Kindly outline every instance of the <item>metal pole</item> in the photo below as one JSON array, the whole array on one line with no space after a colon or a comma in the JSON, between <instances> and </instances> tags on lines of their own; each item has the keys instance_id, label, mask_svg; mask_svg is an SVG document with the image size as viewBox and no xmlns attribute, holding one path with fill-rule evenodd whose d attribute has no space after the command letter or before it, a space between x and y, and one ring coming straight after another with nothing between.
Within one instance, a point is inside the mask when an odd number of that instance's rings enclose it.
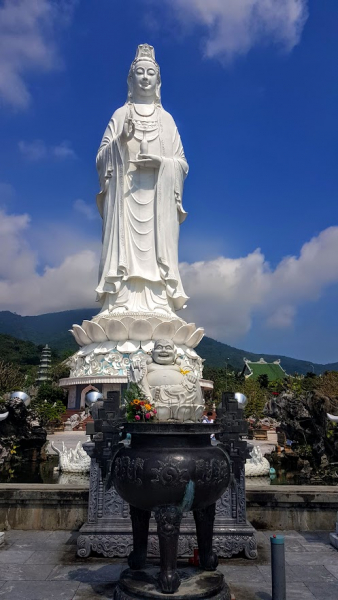
<instances>
[{"instance_id":1,"label":"metal pole","mask_svg":"<svg viewBox=\"0 0 338 600\"><path fill-rule=\"evenodd\" d=\"M271 547L271 562L272 584L272 600L286 600L286 586L285 563L285 558L284 535L274 535L270 537Z\"/></svg>"}]
</instances>

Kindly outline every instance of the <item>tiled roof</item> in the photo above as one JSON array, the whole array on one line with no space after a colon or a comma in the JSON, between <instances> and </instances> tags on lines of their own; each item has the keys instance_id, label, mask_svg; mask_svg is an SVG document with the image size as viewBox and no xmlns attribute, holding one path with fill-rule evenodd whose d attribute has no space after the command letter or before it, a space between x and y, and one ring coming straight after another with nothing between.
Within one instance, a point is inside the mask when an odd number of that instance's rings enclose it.
<instances>
[{"instance_id":1,"label":"tiled roof","mask_svg":"<svg viewBox=\"0 0 338 600\"><path fill-rule=\"evenodd\" d=\"M250 375L253 379L257 379L259 375L267 374L269 381L275 381L279 379L283 379L286 377L286 373L278 363L274 363L256 362L245 361L248 368L252 374Z\"/></svg>"}]
</instances>

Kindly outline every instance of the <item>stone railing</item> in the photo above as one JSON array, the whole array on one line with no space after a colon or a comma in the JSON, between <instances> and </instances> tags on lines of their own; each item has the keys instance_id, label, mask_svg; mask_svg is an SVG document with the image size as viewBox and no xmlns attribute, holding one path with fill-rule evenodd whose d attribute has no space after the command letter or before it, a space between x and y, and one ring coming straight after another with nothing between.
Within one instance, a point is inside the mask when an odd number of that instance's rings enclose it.
<instances>
[{"instance_id":1,"label":"stone railing","mask_svg":"<svg viewBox=\"0 0 338 600\"><path fill-rule=\"evenodd\" d=\"M68 530L78 530L87 519L88 495L88 486L49 484L0 484L0 530L13 529L20 529L51 530L55 529ZM251 486L246 490L247 508L247 516L256 529L281 530L323 530L332 531L336 520L338 497L338 489L333 486Z\"/></svg>"}]
</instances>

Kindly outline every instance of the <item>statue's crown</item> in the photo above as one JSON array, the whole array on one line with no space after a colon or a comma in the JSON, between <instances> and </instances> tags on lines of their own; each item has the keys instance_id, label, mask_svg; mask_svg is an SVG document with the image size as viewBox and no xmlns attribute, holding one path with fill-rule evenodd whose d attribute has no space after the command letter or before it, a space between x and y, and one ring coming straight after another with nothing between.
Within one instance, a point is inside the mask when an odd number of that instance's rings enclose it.
<instances>
[{"instance_id":1,"label":"statue's crown","mask_svg":"<svg viewBox=\"0 0 338 600\"><path fill-rule=\"evenodd\" d=\"M145 59L151 60L153 62L157 65L156 59L155 58L155 54L154 47L147 44L140 44L137 49L136 54L134 61L134 63L140 60Z\"/></svg>"}]
</instances>

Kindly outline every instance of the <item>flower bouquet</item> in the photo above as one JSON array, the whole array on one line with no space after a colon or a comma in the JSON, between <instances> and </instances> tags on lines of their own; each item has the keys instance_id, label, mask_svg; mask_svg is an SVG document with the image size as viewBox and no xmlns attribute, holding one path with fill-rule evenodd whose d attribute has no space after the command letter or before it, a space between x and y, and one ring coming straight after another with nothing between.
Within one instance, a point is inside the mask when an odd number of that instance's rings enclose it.
<instances>
[{"instance_id":1,"label":"flower bouquet","mask_svg":"<svg viewBox=\"0 0 338 600\"><path fill-rule=\"evenodd\" d=\"M135 384L131 384L129 388L126 392L124 396L124 400L126 405L126 414L128 422L139 422L137 421L148 422L153 421L156 416L157 412L153 404L150 403L148 399L139 387Z\"/></svg>"}]
</instances>

